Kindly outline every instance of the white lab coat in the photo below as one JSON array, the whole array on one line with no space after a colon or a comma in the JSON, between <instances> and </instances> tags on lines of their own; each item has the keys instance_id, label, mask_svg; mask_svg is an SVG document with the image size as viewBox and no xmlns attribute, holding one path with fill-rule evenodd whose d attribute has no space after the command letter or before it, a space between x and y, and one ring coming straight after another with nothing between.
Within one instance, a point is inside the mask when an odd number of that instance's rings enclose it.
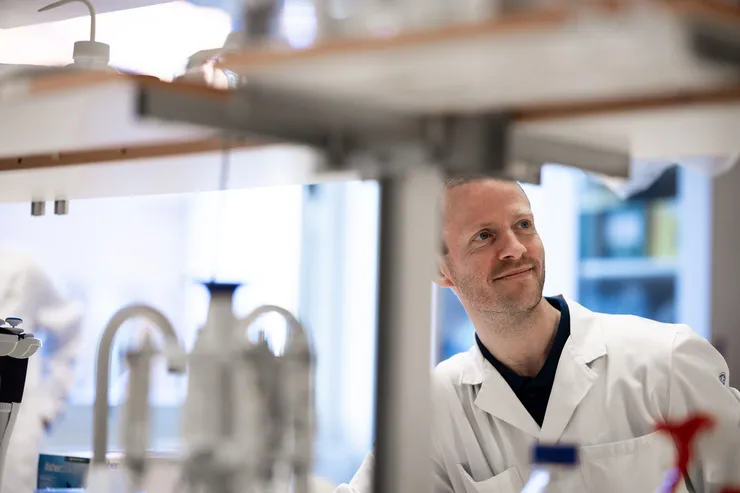
<instances>
[{"instance_id":1,"label":"white lab coat","mask_svg":"<svg viewBox=\"0 0 740 493\"><path fill-rule=\"evenodd\" d=\"M80 302L69 302L62 297L47 274L29 256L0 247L0 318L15 316L25 320L22 326L27 333L37 333L50 344L29 359L25 390L18 417L10 441L0 493L32 493L36 487L39 447L44 435L44 422L53 422L62 408L68 391L74 380L75 361L79 347L77 342L82 314L82 308ZM48 350L54 345L54 353Z\"/></svg>"},{"instance_id":2,"label":"white lab coat","mask_svg":"<svg viewBox=\"0 0 740 493\"><path fill-rule=\"evenodd\" d=\"M626 493L648 493L656 490L664 474L673 463L675 450L667 437L654 431L655 421L681 418L694 411L707 411L717 419L723 432L702 438L699 456L702 465L690 475L697 493L720 491L716 486L740 480L740 394L729 386L729 372L725 361L711 345L684 325L663 324L638 317L596 314L570 300L571 334L562 353L542 428L533 420L500 374L484 359L477 346L438 365L433 377L433 457L436 493L513 493L521 490L530 473L531 448L537 442L578 443L580 459L578 474L571 474L569 492ZM337 493L370 493L373 457L370 453L350 484L339 486Z\"/></svg>"}]
</instances>

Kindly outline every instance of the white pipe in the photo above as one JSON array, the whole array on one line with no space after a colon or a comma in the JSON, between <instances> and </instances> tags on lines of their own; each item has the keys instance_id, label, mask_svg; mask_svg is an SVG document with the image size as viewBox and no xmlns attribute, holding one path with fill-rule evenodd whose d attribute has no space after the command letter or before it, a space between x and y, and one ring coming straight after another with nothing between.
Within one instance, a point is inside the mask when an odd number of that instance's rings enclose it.
<instances>
[{"instance_id":1,"label":"white pipe","mask_svg":"<svg viewBox=\"0 0 740 493\"><path fill-rule=\"evenodd\" d=\"M70 3L77 2L84 3L87 7L91 18L90 31L90 41L96 41L96 12L94 7L92 3L88 0L59 0L43 7L37 11L40 12L51 10Z\"/></svg>"}]
</instances>

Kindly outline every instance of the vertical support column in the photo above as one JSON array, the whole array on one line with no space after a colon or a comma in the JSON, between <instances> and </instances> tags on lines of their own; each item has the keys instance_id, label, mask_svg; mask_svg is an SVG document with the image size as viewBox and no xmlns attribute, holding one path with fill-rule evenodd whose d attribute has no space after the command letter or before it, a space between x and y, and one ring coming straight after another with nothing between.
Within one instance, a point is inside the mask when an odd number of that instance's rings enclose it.
<instances>
[{"instance_id":1,"label":"vertical support column","mask_svg":"<svg viewBox=\"0 0 740 493\"><path fill-rule=\"evenodd\" d=\"M432 491L432 469L430 459L430 379L432 332L432 285L441 244L438 198L442 187L442 175L432 167L421 167L406 174L381 179L378 323L378 349L376 393L376 458L374 492L379 493L420 493Z\"/></svg>"},{"instance_id":2,"label":"vertical support column","mask_svg":"<svg viewBox=\"0 0 740 493\"><path fill-rule=\"evenodd\" d=\"M740 229L736 227L738 211L740 207L740 166L736 165L728 171L714 178L711 187L711 208L708 220L711 224L710 277L709 303L711 341L723 355L727 362L730 370L730 386L740 387L740 332L738 330L738 298L737 294L740 290L740 262L737 257L740 246Z\"/></svg>"}]
</instances>

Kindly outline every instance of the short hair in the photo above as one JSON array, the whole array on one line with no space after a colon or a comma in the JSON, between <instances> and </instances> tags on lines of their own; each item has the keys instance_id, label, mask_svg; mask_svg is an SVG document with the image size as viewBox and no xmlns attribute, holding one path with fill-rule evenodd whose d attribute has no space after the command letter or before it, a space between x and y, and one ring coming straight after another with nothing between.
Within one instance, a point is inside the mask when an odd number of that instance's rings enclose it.
<instances>
[{"instance_id":1,"label":"short hair","mask_svg":"<svg viewBox=\"0 0 740 493\"><path fill-rule=\"evenodd\" d=\"M484 178L472 177L447 177L444 182L442 191L443 193L450 190L455 188ZM444 238L444 231L442 228L441 233L441 250L443 256L447 256L449 252L448 247ZM440 214L444 217L443 205L440 209Z\"/></svg>"},{"instance_id":2,"label":"short hair","mask_svg":"<svg viewBox=\"0 0 740 493\"><path fill-rule=\"evenodd\" d=\"M508 180L504 178L489 177L483 176L476 176L472 177L468 176L469 177L447 177L444 182L444 186L443 187L445 191L450 190L459 186L478 181L492 180L496 181L505 182L512 182L516 184L520 188L522 192L526 195L526 193L521 185L519 181L513 180Z\"/></svg>"},{"instance_id":3,"label":"short hair","mask_svg":"<svg viewBox=\"0 0 740 493\"><path fill-rule=\"evenodd\" d=\"M447 191L460 186L477 181L487 179L482 177L447 177L444 182L443 189Z\"/></svg>"}]
</instances>

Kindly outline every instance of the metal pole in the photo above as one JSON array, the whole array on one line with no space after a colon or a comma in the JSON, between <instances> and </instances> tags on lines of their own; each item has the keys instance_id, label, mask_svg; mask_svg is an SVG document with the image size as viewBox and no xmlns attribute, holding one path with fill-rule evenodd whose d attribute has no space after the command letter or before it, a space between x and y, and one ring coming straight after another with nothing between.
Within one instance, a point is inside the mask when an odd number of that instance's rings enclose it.
<instances>
[{"instance_id":1,"label":"metal pole","mask_svg":"<svg viewBox=\"0 0 740 493\"><path fill-rule=\"evenodd\" d=\"M441 176L433 167L420 167L405 175L381 179L380 218L380 238L376 407L376 431L374 491L378 493L432 492L432 470L429 452L430 436L430 392L432 304L432 284L440 245L438 200L442 186Z\"/></svg>"}]
</instances>

